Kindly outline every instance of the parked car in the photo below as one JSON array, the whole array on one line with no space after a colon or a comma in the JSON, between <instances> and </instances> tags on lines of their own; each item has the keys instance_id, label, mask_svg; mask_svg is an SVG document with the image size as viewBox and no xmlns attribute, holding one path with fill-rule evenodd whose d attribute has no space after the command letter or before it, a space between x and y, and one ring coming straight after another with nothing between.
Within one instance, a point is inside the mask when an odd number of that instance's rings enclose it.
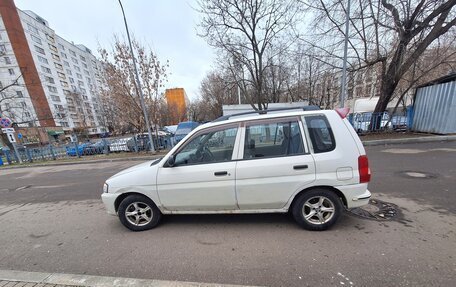
<instances>
[{"instance_id":1,"label":"parked car","mask_svg":"<svg viewBox=\"0 0 456 287\"><path fill-rule=\"evenodd\" d=\"M407 128L407 117L405 116L394 116L391 118L390 125L393 130L406 130Z\"/></svg>"},{"instance_id":2,"label":"parked car","mask_svg":"<svg viewBox=\"0 0 456 287\"><path fill-rule=\"evenodd\" d=\"M363 133L368 131L373 128L374 129L382 129L386 128L389 118L389 114L386 112L381 113L379 118L374 113L370 112L363 112L361 113L355 113L353 116L353 126L357 133ZM371 127L371 121L374 117L374 120L373 127ZM380 121L380 125L377 125L378 121Z\"/></svg>"},{"instance_id":3,"label":"parked car","mask_svg":"<svg viewBox=\"0 0 456 287\"><path fill-rule=\"evenodd\" d=\"M111 140L110 145L109 143L110 152L126 152L130 151L129 146L128 148L127 142L132 138L123 138L119 139L115 139Z\"/></svg>"},{"instance_id":4,"label":"parked car","mask_svg":"<svg viewBox=\"0 0 456 287\"><path fill-rule=\"evenodd\" d=\"M345 208L351 209L367 204L371 195L367 187L371 175L365 150L357 134L346 118L347 110L306 110L264 114L253 114L224 119L205 124L192 131L163 158L143 163L120 172L106 180L101 197L109 214L118 215L122 224L134 231L146 230L155 227L163 214L228 213L291 213L299 225L308 230L324 230L335 224Z\"/></svg>"},{"instance_id":5,"label":"parked car","mask_svg":"<svg viewBox=\"0 0 456 287\"><path fill-rule=\"evenodd\" d=\"M199 123L197 122L188 121L186 122L182 122L178 124L174 137L175 143L177 143L180 141L188 134L194 129L199 126Z\"/></svg>"}]
</instances>

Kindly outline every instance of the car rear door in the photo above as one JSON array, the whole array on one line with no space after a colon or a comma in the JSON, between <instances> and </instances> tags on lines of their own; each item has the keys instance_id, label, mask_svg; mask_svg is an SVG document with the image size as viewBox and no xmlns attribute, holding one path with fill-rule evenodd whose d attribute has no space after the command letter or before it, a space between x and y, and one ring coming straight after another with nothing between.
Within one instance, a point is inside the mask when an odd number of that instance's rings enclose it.
<instances>
[{"instance_id":1,"label":"car rear door","mask_svg":"<svg viewBox=\"0 0 456 287\"><path fill-rule=\"evenodd\" d=\"M236 193L240 210L265 209L278 209L283 208L294 194L307 187L315 180L315 165L314 160L309 150L304 134L303 125L298 117L283 118L246 122L242 132L236 172Z\"/></svg>"}]
</instances>

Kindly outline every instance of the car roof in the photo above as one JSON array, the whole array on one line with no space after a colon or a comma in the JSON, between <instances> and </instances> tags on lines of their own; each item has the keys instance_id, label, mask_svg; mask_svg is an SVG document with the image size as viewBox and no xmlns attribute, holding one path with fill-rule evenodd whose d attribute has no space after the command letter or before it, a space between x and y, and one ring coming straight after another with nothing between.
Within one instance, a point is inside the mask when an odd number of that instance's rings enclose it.
<instances>
[{"instance_id":1,"label":"car roof","mask_svg":"<svg viewBox=\"0 0 456 287\"><path fill-rule=\"evenodd\" d=\"M215 127L229 124L233 123L237 123L247 121L252 121L277 118L299 116L305 115L320 114L326 114L331 113L336 111L332 110L323 110L299 111L293 110L295 111L278 111L273 113L265 114L249 114L241 115L235 116L237 115L231 115L231 118L226 120L222 120L210 122L199 126L194 130L198 131L210 127Z\"/></svg>"}]
</instances>

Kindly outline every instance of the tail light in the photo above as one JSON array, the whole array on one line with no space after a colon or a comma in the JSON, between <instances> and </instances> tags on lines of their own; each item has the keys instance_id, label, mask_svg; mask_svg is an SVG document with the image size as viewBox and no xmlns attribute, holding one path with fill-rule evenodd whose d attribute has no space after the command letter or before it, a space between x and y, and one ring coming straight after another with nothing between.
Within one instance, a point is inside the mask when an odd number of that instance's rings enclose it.
<instances>
[{"instance_id":1,"label":"tail light","mask_svg":"<svg viewBox=\"0 0 456 287\"><path fill-rule=\"evenodd\" d=\"M368 157L365 155L360 155L358 159L358 167L359 173L360 183L367 183L370 181L371 177L370 169L369 168Z\"/></svg>"}]
</instances>

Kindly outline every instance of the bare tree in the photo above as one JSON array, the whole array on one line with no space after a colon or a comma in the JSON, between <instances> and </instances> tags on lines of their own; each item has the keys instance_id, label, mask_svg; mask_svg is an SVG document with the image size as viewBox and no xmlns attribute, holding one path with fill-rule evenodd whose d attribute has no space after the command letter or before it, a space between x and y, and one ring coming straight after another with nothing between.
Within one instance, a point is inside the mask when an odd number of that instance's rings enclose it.
<instances>
[{"instance_id":1,"label":"bare tree","mask_svg":"<svg viewBox=\"0 0 456 287\"><path fill-rule=\"evenodd\" d=\"M375 112L383 112L394 95L400 81L427 49L432 48L436 39L453 29L456 22L455 11L456 0L421 0L411 1L389 0L360 0L352 2L350 21L350 29L349 42L351 70L363 69L370 66L378 65L380 69L380 83L379 100L375 108ZM332 56L341 60L341 49L344 36L343 26L345 21L346 2L341 0L319 0L318 2L312 1L302 1L316 13L313 41L304 40L311 44L323 54Z\"/></svg>"},{"instance_id":2,"label":"bare tree","mask_svg":"<svg viewBox=\"0 0 456 287\"><path fill-rule=\"evenodd\" d=\"M229 69L245 97L254 109L267 109L267 103L278 95L268 92L267 87L274 90L275 86L265 83L269 68L269 76L275 75L274 64L280 61L276 59L281 57L293 42L293 38L288 36L295 26L295 22L299 11L296 1L290 0L245 0L241 1L229 0L203 0L199 1L200 12L204 15L200 27L202 36L207 39L209 44L218 49L220 58L225 60L225 67Z\"/></svg>"},{"instance_id":3,"label":"bare tree","mask_svg":"<svg viewBox=\"0 0 456 287\"><path fill-rule=\"evenodd\" d=\"M111 51L101 48L99 50L104 71L103 75L104 85L101 87L100 96L102 103L102 109L107 125L113 133L142 132L145 130L145 120L151 121L156 124L159 121L158 116L159 113L158 108L163 95L159 90L164 84L166 80L168 63L162 64L158 59L156 55L151 49L146 47L133 39L133 46L139 67L140 80L142 84L143 93L145 96L145 104L149 112L150 119L145 119L141 107L134 75L132 64L132 60L128 44L115 35L115 42Z\"/></svg>"}]
</instances>

